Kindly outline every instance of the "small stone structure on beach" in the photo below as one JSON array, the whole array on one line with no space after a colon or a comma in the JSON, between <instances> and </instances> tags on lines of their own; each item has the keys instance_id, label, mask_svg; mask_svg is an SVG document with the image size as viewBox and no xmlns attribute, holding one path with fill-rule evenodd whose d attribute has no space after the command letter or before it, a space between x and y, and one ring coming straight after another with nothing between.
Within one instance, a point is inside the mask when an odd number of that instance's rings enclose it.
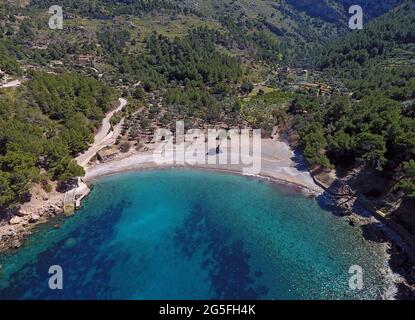
<instances>
[{"instance_id":1,"label":"small stone structure on beach","mask_svg":"<svg viewBox=\"0 0 415 320\"><path fill-rule=\"evenodd\" d=\"M81 206L81 201L89 194L90 190L88 186L83 182L81 178L78 178L78 180L77 187L74 188L65 193L64 200L64 214L68 216L70 216L74 214L77 209Z\"/></svg>"}]
</instances>

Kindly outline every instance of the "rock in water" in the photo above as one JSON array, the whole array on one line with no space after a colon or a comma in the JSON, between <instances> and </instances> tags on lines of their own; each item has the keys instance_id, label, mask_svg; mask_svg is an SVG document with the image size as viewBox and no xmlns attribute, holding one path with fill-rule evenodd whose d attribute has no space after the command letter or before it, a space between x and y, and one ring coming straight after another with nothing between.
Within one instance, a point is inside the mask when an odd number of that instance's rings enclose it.
<instances>
[{"instance_id":1,"label":"rock in water","mask_svg":"<svg viewBox=\"0 0 415 320\"><path fill-rule=\"evenodd\" d=\"M68 238L65 243L65 245L67 248L71 248L75 247L77 243L76 239L72 238Z\"/></svg>"},{"instance_id":2,"label":"rock in water","mask_svg":"<svg viewBox=\"0 0 415 320\"><path fill-rule=\"evenodd\" d=\"M20 248L21 244L22 243L18 240L13 240L12 242L12 246L15 250L16 249Z\"/></svg>"}]
</instances>

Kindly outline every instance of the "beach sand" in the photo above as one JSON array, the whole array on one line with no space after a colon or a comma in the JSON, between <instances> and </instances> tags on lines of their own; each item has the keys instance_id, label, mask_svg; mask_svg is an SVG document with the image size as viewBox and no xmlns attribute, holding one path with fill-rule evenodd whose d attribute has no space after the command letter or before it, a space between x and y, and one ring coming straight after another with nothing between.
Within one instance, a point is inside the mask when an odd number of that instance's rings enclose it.
<instances>
[{"instance_id":1,"label":"beach sand","mask_svg":"<svg viewBox=\"0 0 415 320\"><path fill-rule=\"evenodd\" d=\"M304 163L302 163L302 157L298 156L290 147L286 141L276 137L272 139L262 139L261 152L261 156L256 158L250 158L256 163L261 163L260 172L252 174L242 172L244 168L252 167L251 165L235 164L231 164L230 158L235 154L230 151L230 147L226 148L222 148L222 153L227 153L229 161L225 164L207 164L208 158L210 161L218 155L210 153L204 157L207 161L202 161L198 163L191 163L191 161L186 161L183 163L174 163L173 159L167 157L168 163L161 163L160 159L154 151L160 145L153 145L151 150L144 152L140 152L134 151L125 155L121 154L116 158L110 161L90 166L86 171L85 182L90 183L103 176L123 172L162 168L191 168L218 171L223 171L267 178L281 183L294 185L303 188L312 194L319 194L323 192L323 189L316 185L312 177ZM190 159L193 157L187 151L185 159Z\"/></svg>"}]
</instances>

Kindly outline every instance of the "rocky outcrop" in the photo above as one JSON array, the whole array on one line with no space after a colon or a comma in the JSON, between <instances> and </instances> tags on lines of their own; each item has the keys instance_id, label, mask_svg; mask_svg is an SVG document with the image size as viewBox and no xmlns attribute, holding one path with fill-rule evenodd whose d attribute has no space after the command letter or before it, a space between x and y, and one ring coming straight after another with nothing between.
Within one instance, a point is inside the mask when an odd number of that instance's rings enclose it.
<instances>
[{"instance_id":1,"label":"rocky outcrop","mask_svg":"<svg viewBox=\"0 0 415 320\"><path fill-rule=\"evenodd\" d=\"M64 212L63 208L58 206L52 205L51 208L53 211L55 215L59 215L63 213Z\"/></svg>"},{"instance_id":2,"label":"rocky outcrop","mask_svg":"<svg viewBox=\"0 0 415 320\"><path fill-rule=\"evenodd\" d=\"M16 215L19 217L24 217L30 215L30 212L25 209L20 209L17 213Z\"/></svg>"},{"instance_id":3,"label":"rocky outcrop","mask_svg":"<svg viewBox=\"0 0 415 320\"><path fill-rule=\"evenodd\" d=\"M46 222L52 218L63 213L62 205L59 201L55 203L46 203L40 208L30 208L20 209L6 224L0 225L0 252L10 249L17 249L22 245L24 238L32 233L32 229L38 225Z\"/></svg>"},{"instance_id":4,"label":"rocky outcrop","mask_svg":"<svg viewBox=\"0 0 415 320\"><path fill-rule=\"evenodd\" d=\"M17 249L21 247L22 244L21 244L20 240L16 239L12 241L12 247L13 249Z\"/></svg>"},{"instance_id":5,"label":"rocky outcrop","mask_svg":"<svg viewBox=\"0 0 415 320\"><path fill-rule=\"evenodd\" d=\"M10 225L17 225L22 223L23 221L23 219L17 216L14 217L9 221Z\"/></svg>"},{"instance_id":6,"label":"rocky outcrop","mask_svg":"<svg viewBox=\"0 0 415 320\"><path fill-rule=\"evenodd\" d=\"M35 223L39 221L40 220L40 216L38 214L34 213L30 216L29 223Z\"/></svg>"}]
</instances>

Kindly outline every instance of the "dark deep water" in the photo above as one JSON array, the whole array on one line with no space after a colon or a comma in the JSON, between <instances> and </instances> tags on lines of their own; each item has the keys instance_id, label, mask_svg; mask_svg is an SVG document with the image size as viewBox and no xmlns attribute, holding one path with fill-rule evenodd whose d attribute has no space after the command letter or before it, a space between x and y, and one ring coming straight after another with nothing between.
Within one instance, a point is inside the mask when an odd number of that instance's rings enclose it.
<instances>
[{"instance_id":1,"label":"dark deep water","mask_svg":"<svg viewBox=\"0 0 415 320\"><path fill-rule=\"evenodd\" d=\"M277 299L377 299L387 285L378 270L386 268L387 263L375 247L364 240L359 229L352 228L343 220L322 209L314 199L309 199L289 189L266 182L233 175L184 170L131 173L104 178L98 181L83 208L73 217L65 220L59 230L50 226L30 237L28 243L14 254L0 258L3 270L0 280L0 299ZM349 267L357 264L364 269L364 289L355 291L349 288ZM48 270L51 265L60 265L63 270L63 290L50 290L48 286L49 277Z\"/></svg>"}]
</instances>

